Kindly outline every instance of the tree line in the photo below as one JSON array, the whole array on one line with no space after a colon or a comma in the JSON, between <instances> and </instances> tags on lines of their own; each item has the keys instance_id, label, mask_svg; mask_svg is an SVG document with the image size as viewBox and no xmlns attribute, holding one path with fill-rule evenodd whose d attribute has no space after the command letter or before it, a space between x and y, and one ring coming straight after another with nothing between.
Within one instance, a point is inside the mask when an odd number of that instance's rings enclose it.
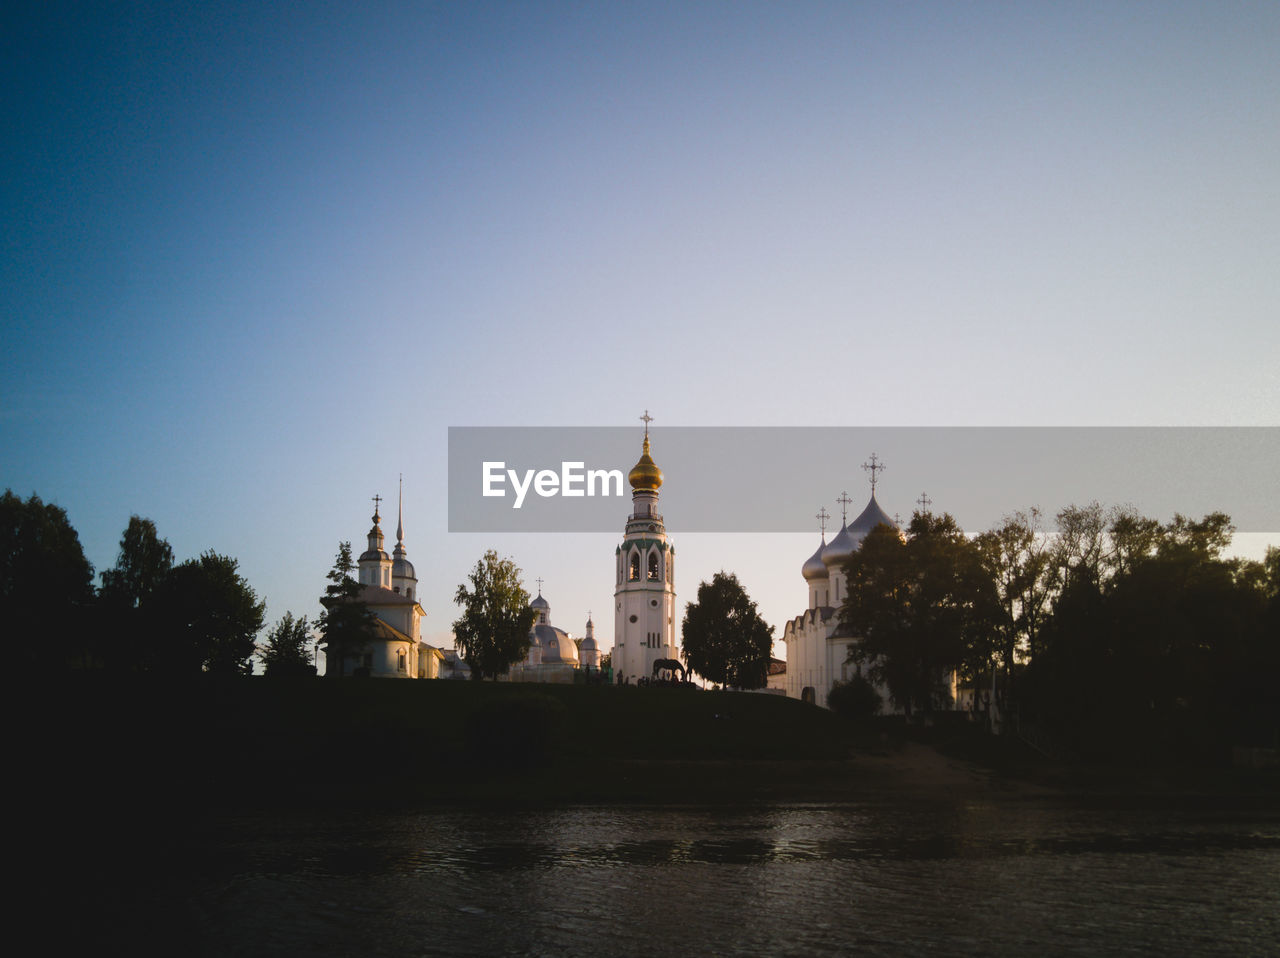
<instances>
[{"instance_id":1,"label":"tree line","mask_svg":"<svg viewBox=\"0 0 1280 958\"><path fill-rule=\"evenodd\" d=\"M885 686L896 704L909 713L950 705L944 679L952 668L983 704L1008 721L1039 729L1065 753L1103 758L1205 756L1227 744L1273 744L1280 729L1280 701L1272 687L1280 668L1280 549L1268 548L1264 562L1226 557L1234 529L1228 516L1218 511L1195 520L1179 515L1165 524L1126 508L1107 509L1095 503L1061 509L1051 535L1037 509L1010 514L994 529L970 539L949 514L916 513L904 533L880 525L845 564L849 594L839 613L842 628L853 637L849 659L868 677Z\"/></svg>"},{"instance_id":2,"label":"tree line","mask_svg":"<svg viewBox=\"0 0 1280 958\"><path fill-rule=\"evenodd\" d=\"M296 619L288 612L259 646L257 638L264 626L265 604L240 573L237 559L211 551L177 563L171 545L159 535L153 521L134 514L123 532L115 565L101 573L101 583L94 587L94 571L64 510L33 495L25 501L7 489L0 500L0 619L18 640L12 647L19 662L43 670L89 668L170 675L198 673L249 674L257 657L270 673L308 670L312 666L307 618Z\"/></svg>"}]
</instances>

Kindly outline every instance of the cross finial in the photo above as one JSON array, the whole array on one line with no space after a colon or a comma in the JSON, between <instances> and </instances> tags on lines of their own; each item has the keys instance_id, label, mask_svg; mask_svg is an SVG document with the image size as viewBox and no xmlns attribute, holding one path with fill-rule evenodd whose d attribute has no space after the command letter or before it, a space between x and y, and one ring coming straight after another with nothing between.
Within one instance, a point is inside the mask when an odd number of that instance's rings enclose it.
<instances>
[{"instance_id":1,"label":"cross finial","mask_svg":"<svg viewBox=\"0 0 1280 958\"><path fill-rule=\"evenodd\" d=\"M648 439L648 424L653 421L653 417L649 416L647 408L643 416L639 417L645 424L645 438Z\"/></svg>"},{"instance_id":2,"label":"cross finial","mask_svg":"<svg viewBox=\"0 0 1280 958\"><path fill-rule=\"evenodd\" d=\"M819 513L815 515L815 518L819 519L823 537L825 537L825 528L826 522L830 517L830 516L825 509L825 507L821 507Z\"/></svg>"},{"instance_id":3,"label":"cross finial","mask_svg":"<svg viewBox=\"0 0 1280 958\"><path fill-rule=\"evenodd\" d=\"M902 523L901 520L900 513L895 512L894 517L894 522L895 526L900 527Z\"/></svg>"},{"instance_id":4,"label":"cross finial","mask_svg":"<svg viewBox=\"0 0 1280 958\"><path fill-rule=\"evenodd\" d=\"M916 504L920 506L920 512L925 515L929 515L929 507L932 503L932 501L924 491L916 501Z\"/></svg>"},{"instance_id":5,"label":"cross finial","mask_svg":"<svg viewBox=\"0 0 1280 958\"><path fill-rule=\"evenodd\" d=\"M375 494L372 500L375 504L375 521L379 515L379 505L383 498L379 495Z\"/></svg>"},{"instance_id":6,"label":"cross finial","mask_svg":"<svg viewBox=\"0 0 1280 958\"><path fill-rule=\"evenodd\" d=\"M877 455L873 453L870 458L870 462L862 465L863 469L869 471L871 475L870 479L873 499L875 495L875 489L877 481L877 472L884 471L886 467L878 461Z\"/></svg>"},{"instance_id":7,"label":"cross finial","mask_svg":"<svg viewBox=\"0 0 1280 958\"><path fill-rule=\"evenodd\" d=\"M541 588L544 580L540 577L536 579L538 587L538 594L541 595Z\"/></svg>"},{"instance_id":8,"label":"cross finial","mask_svg":"<svg viewBox=\"0 0 1280 958\"><path fill-rule=\"evenodd\" d=\"M847 507L852 501L846 491L842 491L841 495L835 500L840 503L842 508L842 523L847 520Z\"/></svg>"}]
</instances>

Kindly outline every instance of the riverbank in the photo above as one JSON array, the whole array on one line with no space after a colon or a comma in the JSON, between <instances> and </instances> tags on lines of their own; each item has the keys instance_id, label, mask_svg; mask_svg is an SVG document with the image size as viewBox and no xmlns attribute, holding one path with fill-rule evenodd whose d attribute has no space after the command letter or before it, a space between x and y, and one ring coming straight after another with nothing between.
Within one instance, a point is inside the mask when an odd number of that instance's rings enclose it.
<instances>
[{"instance_id":1,"label":"riverbank","mask_svg":"<svg viewBox=\"0 0 1280 958\"><path fill-rule=\"evenodd\" d=\"M14 691L26 720L15 754L37 793L54 806L91 792L98 807L159 816L206 807L509 804L833 802L924 800L1031 800L1051 796L1100 801L1222 799L1271 800L1280 794L1280 777L1273 772L1199 768L1085 767L1050 762L1014 740L996 739L962 722L910 730L890 722L858 724L782 696L672 688L519 685L461 682L201 680L169 681L85 674Z\"/></svg>"}]
</instances>

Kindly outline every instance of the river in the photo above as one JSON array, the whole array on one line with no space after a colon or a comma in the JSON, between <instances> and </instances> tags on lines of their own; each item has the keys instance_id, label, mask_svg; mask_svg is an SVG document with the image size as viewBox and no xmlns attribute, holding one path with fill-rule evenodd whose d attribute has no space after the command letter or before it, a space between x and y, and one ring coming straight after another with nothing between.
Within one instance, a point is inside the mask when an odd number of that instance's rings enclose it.
<instances>
[{"instance_id":1,"label":"river","mask_svg":"<svg viewBox=\"0 0 1280 958\"><path fill-rule=\"evenodd\" d=\"M367 813L230 814L204 821L151 860L145 876L114 888L109 922L100 930L135 942L182 941L176 953L222 955L843 955L1201 954L1234 956L1276 954L1280 937L1280 813L1254 808L1086 807L1057 799L1030 801L954 801L734 807L573 807L520 811L479 808Z\"/></svg>"}]
</instances>

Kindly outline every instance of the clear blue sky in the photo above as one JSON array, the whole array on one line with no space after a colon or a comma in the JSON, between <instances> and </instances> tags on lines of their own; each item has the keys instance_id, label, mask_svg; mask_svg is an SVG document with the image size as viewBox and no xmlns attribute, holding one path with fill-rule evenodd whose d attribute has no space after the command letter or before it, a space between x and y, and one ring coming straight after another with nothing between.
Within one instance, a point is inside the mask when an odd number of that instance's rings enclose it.
<instances>
[{"instance_id":1,"label":"clear blue sky","mask_svg":"<svg viewBox=\"0 0 1280 958\"><path fill-rule=\"evenodd\" d=\"M404 473L409 555L418 568L430 634L445 644L454 590L484 548L495 546L546 582L556 624L578 633L589 608L610 644L613 536L449 536L445 518L446 429L451 425L620 425L652 409L658 463L663 425L1277 425L1280 414L1280 4L1260 3L484 3L138 4L45 2L10 9L1 38L0 485L63 505L97 569L109 568L130 513L151 517L182 559L210 548L236 556L275 617L313 613L340 538L362 550L374 492L390 498ZM816 544L812 536L689 536L675 528L681 606L716 569L735 569L774 625L805 607L800 565ZM919 490L895 490L891 471L880 486L884 508L907 514ZM841 488L866 493L860 470L832 478L830 511ZM944 510L947 487L973 477L939 476L928 492Z\"/></svg>"}]
</instances>

